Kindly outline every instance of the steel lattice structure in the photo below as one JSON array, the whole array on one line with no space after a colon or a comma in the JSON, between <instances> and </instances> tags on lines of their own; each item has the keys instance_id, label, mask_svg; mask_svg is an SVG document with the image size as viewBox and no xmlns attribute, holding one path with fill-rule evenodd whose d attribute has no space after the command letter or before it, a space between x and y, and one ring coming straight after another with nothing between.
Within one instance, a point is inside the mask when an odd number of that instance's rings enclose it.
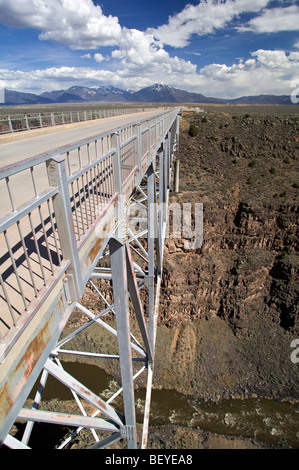
<instances>
[{"instance_id":1,"label":"steel lattice structure","mask_svg":"<svg viewBox=\"0 0 299 470\"><path fill-rule=\"evenodd\" d=\"M55 447L66 448L82 429L89 429L94 441L90 448L106 448L122 438L130 449L145 448L147 444L152 384L154 367L156 334L168 200L173 159L178 139L180 108L174 108L155 116L52 152L35 157L1 169L0 181L11 205L11 211L0 218L1 295L0 350L0 443L11 448L30 448L30 438L35 421L70 427L73 432ZM61 358L67 355L82 356L119 361L121 386L105 401L64 369ZM93 325L98 325L117 339L118 350L114 352L76 351L69 346L74 338ZM49 374L70 389L80 413L60 413L47 410L42 401ZM141 436L137 434L134 381L142 376L146 387L145 409ZM32 199L18 203L15 189L25 177L32 186ZM82 302L87 285L99 298L100 311L95 312ZM74 310L81 315L80 325L67 335L63 334L65 327L71 321ZM10 433L13 424L20 421L27 423L20 439ZM39 386L31 408L24 408L25 402L38 378ZM113 407L114 400L121 395L123 399L122 413ZM112 300L105 297L107 284L111 285ZM138 327L137 335L131 328L132 315ZM114 327L105 319L113 317Z\"/></svg>"}]
</instances>

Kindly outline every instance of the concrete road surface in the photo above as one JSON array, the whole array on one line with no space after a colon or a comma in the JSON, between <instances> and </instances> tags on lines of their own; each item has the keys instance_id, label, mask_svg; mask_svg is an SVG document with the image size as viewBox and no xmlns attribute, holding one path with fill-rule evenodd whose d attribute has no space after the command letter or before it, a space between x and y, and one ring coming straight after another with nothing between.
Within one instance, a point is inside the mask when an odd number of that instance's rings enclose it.
<instances>
[{"instance_id":1,"label":"concrete road surface","mask_svg":"<svg viewBox=\"0 0 299 470\"><path fill-rule=\"evenodd\" d=\"M1 176L1 169L5 166L46 152L50 152L69 145L81 140L87 139L134 122L154 116L161 113L162 109L153 109L152 111L143 112L77 123L29 131L8 135L0 136L0 178ZM13 175L10 179L10 183L13 193L15 206L18 207L33 197L33 190L30 170L27 170L21 174ZM0 217L11 211L12 207L7 189L5 180L0 180ZM34 170L37 181L37 190L40 192L48 187L47 178L44 167L42 175L42 165L40 165Z\"/></svg>"},{"instance_id":2,"label":"concrete road surface","mask_svg":"<svg viewBox=\"0 0 299 470\"><path fill-rule=\"evenodd\" d=\"M24 159L68 145L73 143L117 128L161 113L162 109L154 109L153 111L136 113L108 118L101 119L47 128L0 136L0 170L3 165L7 165Z\"/></svg>"},{"instance_id":3,"label":"concrete road surface","mask_svg":"<svg viewBox=\"0 0 299 470\"><path fill-rule=\"evenodd\" d=\"M55 239L47 234L53 234L50 215L52 211L50 203L44 202L21 219L19 223L15 223L0 234L0 250L1 274L10 304L15 316L21 314L24 308L25 298L29 302L34 298L35 292L32 277L34 277L35 289L39 290L43 285L44 278L48 279L52 272L50 257L47 256L49 246L56 254ZM7 135L0 136L0 178L3 167L43 153L47 153L83 140L97 136L122 126L159 114L162 110L155 109L150 112L136 113L115 117L83 122ZM31 170L29 169L9 177L9 185L5 178L0 179L0 223L5 223L5 216L13 216L13 205L18 209L36 197ZM0 334L4 336L13 325L13 320L4 291L0 288ZM35 166L33 171L38 195L49 188L49 184L45 162ZM80 151L80 158L84 160L87 150L83 147ZM14 275L12 259L17 267L18 278ZM39 254L35 247L34 240L39 242ZM27 258L24 257L24 241L27 248ZM74 151L74 165L77 160L78 152ZM69 163L72 172L72 165L70 156ZM91 149L89 155L96 151ZM32 269L30 276L29 265ZM22 292L20 287L22 283Z\"/></svg>"}]
</instances>

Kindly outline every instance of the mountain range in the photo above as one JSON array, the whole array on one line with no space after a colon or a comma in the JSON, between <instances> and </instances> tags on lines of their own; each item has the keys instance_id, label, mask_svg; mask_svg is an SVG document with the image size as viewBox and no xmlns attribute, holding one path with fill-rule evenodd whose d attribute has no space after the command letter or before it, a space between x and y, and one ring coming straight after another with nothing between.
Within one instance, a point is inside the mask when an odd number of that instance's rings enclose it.
<instances>
[{"instance_id":1,"label":"mountain range","mask_svg":"<svg viewBox=\"0 0 299 470\"><path fill-rule=\"evenodd\" d=\"M5 90L5 101L4 105L22 105L68 103L108 102L129 103L145 102L146 103L188 103L233 104L283 104L288 105L292 104L290 96L286 95L277 96L271 95L246 96L235 99L224 99L209 97L203 95L199 93L189 92L166 85L160 84L155 84L135 92L131 90L125 90L111 86L91 87L73 86L65 90L57 90L49 92L45 92L39 95L9 90Z\"/></svg>"}]
</instances>

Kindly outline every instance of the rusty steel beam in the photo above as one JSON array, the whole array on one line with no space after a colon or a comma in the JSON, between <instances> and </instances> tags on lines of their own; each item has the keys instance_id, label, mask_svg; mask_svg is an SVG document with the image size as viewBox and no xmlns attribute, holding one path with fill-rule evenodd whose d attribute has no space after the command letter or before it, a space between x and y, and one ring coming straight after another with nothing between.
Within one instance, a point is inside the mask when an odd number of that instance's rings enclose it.
<instances>
[{"instance_id":1,"label":"rusty steel beam","mask_svg":"<svg viewBox=\"0 0 299 470\"><path fill-rule=\"evenodd\" d=\"M98 409L109 418L120 426L124 425L123 419L111 406L106 404L104 400L99 397L65 371L60 368L52 361L48 359L44 367L50 374L62 383L68 387L76 392L76 393Z\"/></svg>"},{"instance_id":2,"label":"rusty steel beam","mask_svg":"<svg viewBox=\"0 0 299 470\"><path fill-rule=\"evenodd\" d=\"M41 410L25 409L24 408L20 410L17 420L33 421L46 423L67 426L76 427L80 427L98 429L104 431L115 432L119 432L119 426L116 425L101 418L75 415L64 413Z\"/></svg>"},{"instance_id":3,"label":"rusty steel beam","mask_svg":"<svg viewBox=\"0 0 299 470\"><path fill-rule=\"evenodd\" d=\"M65 285L68 279L64 277L48 288L47 296L32 319L0 365L0 421L1 425L0 432L0 443L3 442L16 418L18 411L22 406L45 363L57 341L75 305L69 305L67 296L65 294Z\"/></svg>"},{"instance_id":4,"label":"rusty steel beam","mask_svg":"<svg viewBox=\"0 0 299 470\"><path fill-rule=\"evenodd\" d=\"M14 312L15 305L6 283L10 271L1 274L1 287L14 321L2 338L0 372L0 443L12 448L27 448L34 422L40 421L71 425L91 430L96 441L95 448L103 448L120 439L126 439L129 448L137 449L137 434L134 395L134 380L147 371L147 387L142 447L146 446L153 374L157 319L162 269L163 248L166 228L168 195L171 175L173 147L178 130L178 109L173 109L156 116L74 144L0 169L0 180L5 181L13 211L0 218L0 222L9 251L6 259L10 260L18 282L19 295L23 297L25 311ZM106 402L55 363L54 358L65 351L60 347L93 324L101 326L117 337L119 352L114 354L107 354L73 351L95 357L119 359L121 374L121 388ZM83 415L63 415L39 410L42 394L38 394L31 410L21 409L39 375L44 370L43 379L49 373L72 390L75 397L80 397L95 406L101 418L88 417L80 404ZM10 178L18 173L20 177L24 171L30 171L34 190L34 197L19 207L15 200ZM132 202L147 210L147 228L137 235L127 229L126 215ZM105 308L95 314L82 305L80 299L89 281L105 303ZM62 340L60 336L75 307L87 318L86 322ZM108 302L91 280L101 276L112 282L114 300ZM48 185L42 193L38 193L34 170L37 165L44 165L47 170ZM12 425L17 418L28 422L21 443L9 434ZM149 326L145 321L139 289L149 286ZM129 298L134 308L142 344L132 334L130 326ZM110 404L113 399L123 393L124 417L120 416ZM29 267L32 261L40 265L43 287L37 287L34 280L39 278ZM30 237L30 250L22 238L21 225L26 219ZM97 267L98 261L106 256L112 268L101 272ZM116 330L102 320L103 316L112 313L116 316ZM94 430L103 428L113 434L100 441ZM48 226L42 219L43 206L48 206ZM146 363L133 375L133 363ZM36 227L34 212L40 213L40 227ZM10 245L6 233L8 225L14 242ZM139 257L140 266L132 259L131 250ZM90 157L91 145L95 148L95 155ZM73 169L73 154L78 160ZM132 357L132 349L136 352L138 357ZM27 270L32 276L25 279ZM140 239L147 235L144 244ZM151 204L156 208L151 214ZM24 259L30 269L24 267ZM18 243L15 233L21 238ZM40 393L45 388L42 383ZM142 196L139 200L135 193ZM103 414L109 421L102 419Z\"/></svg>"}]
</instances>

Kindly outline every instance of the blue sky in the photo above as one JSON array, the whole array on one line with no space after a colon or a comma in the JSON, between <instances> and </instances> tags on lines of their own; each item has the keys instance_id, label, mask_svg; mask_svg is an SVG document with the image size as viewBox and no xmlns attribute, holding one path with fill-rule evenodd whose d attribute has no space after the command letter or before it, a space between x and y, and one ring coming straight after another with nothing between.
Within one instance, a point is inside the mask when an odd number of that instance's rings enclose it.
<instances>
[{"instance_id":1,"label":"blue sky","mask_svg":"<svg viewBox=\"0 0 299 470\"><path fill-rule=\"evenodd\" d=\"M0 0L0 87L27 92L40 93L57 89L65 89L73 85L92 86L112 85L121 88L139 89L157 83L161 83L210 96L229 98L247 95L268 94L290 94L295 87L299 86L299 0L210 0L188 2L181 0Z\"/></svg>"}]
</instances>

